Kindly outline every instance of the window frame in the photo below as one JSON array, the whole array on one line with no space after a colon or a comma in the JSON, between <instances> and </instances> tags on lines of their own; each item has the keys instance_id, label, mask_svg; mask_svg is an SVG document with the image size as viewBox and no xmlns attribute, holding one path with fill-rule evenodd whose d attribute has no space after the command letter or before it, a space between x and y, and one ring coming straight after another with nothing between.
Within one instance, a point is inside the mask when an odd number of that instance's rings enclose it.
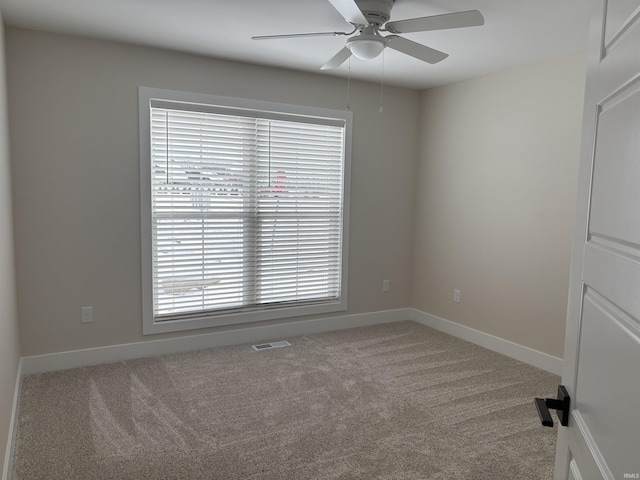
<instances>
[{"instance_id":1,"label":"window frame","mask_svg":"<svg viewBox=\"0 0 640 480\"><path fill-rule=\"evenodd\" d=\"M351 159L352 139L352 111L285 104L247 99L145 87L138 88L139 108L141 240L142 305L143 335L197 329L335 312L347 310L348 298L348 263ZM214 109L218 112L228 109L230 115L239 111L251 112L274 119L302 120L319 119L344 122L344 144L342 234L341 292L338 301L295 306L258 308L248 311L229 313L205 313L187 318L156 321L154 317L153 300L152 196L151 177L151 131L150 112L152 103L156 106L198 105L201 110Z\"/></svg>"}]
</instances>

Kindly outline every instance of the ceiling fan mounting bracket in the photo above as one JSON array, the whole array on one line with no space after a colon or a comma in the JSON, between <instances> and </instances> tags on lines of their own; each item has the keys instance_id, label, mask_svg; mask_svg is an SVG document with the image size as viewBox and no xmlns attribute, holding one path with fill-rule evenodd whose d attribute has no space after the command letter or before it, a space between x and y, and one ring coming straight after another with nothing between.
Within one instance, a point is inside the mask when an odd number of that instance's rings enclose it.
<instances>
[{"instance_id":1,"label":"ceiling fan mounting bracket","mask_svg":"<svg viewBox=\"0 0 640 480\"><path fill-rule=\"evenodd\" d=\"M381 28L385 23L389 21L394 0L356 0L356 4L366 18L370 25L374 25Z\"/></svg>"}]
</instances>

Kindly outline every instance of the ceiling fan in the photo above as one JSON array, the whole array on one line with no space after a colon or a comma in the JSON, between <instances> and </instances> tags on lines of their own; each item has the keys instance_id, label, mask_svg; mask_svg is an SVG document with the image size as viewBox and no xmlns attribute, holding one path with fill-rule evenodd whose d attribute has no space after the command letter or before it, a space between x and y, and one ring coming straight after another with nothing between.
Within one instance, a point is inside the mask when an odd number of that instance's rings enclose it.
<instances>
[{"instance_id":1,"label":"ceiling fan","mask_svg":"<svg viewBox=\"0 0 640 480\"><path fill-rule=\"evenodd\" d=\"M328 0L332 5L354 29L349 32L327 32L253 36L253 40L263 40L323 36L349 36L344 47L320 68L324 70L337 68L353 55L360 59L369 60L375 58L387 47L431 64L435 64L447 58L448 54L404 38L396 34L437 30L484 25L484 18L478 10L472 10L389 22L394 0ZM380 32L387 32L391 34L383 37Z\"/></svg>"}]
</instances>

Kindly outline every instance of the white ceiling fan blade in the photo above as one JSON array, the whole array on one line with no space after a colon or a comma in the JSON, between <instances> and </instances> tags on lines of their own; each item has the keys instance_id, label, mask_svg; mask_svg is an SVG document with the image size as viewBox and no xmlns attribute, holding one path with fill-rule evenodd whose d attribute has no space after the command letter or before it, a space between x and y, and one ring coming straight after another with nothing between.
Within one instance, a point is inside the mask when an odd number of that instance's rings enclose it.
<instances>
[{"instance_id":1,"label":"white ceiling fan blade","mask_svg":"<svg viewBox=\"0 0 640 480\"><path fill-rule=\"evenodd\" d=\"M343 17L346 21L352 24L363 25L368 25L369 23L364 15L357 5L354 0L328 0L333 6Z\"/></svg>"},{"instance_id":2,"label":"white ceiling fan blade","mask_svg":"<svg viewBox=\"0 0 640 480\"><path fill-rule=\"evenodd\" d=\"M348 35L348 32L317 32L315 33L305 33L291 34L271 35L251 36L252 40L259 40L282 39L303 37L310 37L333 36L337 36Z\"/></svg>"},{"instance_id":3,"label":"white ceiling fan blade","mask_svg":"<svg viewBox=\"0 0 640 480\"><path fill-rule=\"evenodd\" d=\"M431 48L396 35L393 35L385 37L388 47L395 50L431 64L437 63L448 57L448 54Z\"/></svg>"},{"instance_id":4,"label":"white ceiling fan blade","mask_svg":"<svg viewBox=\"0 0 640 480\"><path fill-rule=\"evenodd\" d=\"M321 70L333 69L338 67L344 63L351 55L351 51L346 47L343 48L327 62L321 67Z\"/></svg>"},{"instance_id":5,"label":"white ceiling fan blade","mask_svg":"<svg viewBox=\"0 0 640 480\"><path fill-rule=\"evenodd\" d=\"M389 22L385 26L386 30L393 33L403 33L418 32L447 29L464 27L479 26L484 24L484 18L480 12L475 10L432 16Z\"/></svg>"}]
</instances>

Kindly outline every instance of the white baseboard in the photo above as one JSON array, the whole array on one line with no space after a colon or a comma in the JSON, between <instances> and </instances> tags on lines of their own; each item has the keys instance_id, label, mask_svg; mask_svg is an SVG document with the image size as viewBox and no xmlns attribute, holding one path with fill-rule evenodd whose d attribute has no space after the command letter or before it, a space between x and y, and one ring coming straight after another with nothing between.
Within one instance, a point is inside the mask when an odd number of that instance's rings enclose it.
<instances>
[{"instance_id":1,"label":"white baseboard","mask_svg":"<svg viewBox=\"0 0 640 480\"><path fill-rule=\"evenodd\" d=\"M291 322L273 325L240 328L228 331L125 344L25 357L22 358L22 374L25 375L87 366L153 356L203 349L207 348L271 340L378 324L409 320L410 309L399 309Z\"/></svg>"},{"instance_id":2,"label":"white baseboard","mask_svg":"<svg viewBox=\"0 0 640 480\"><path fill-rule=\"evenodd\" d=\"M314 319L273 325L240 328L228 331L101 347L34 356L23 357L21 361L21 374L24 375L86 366L215 347L286 338L303 335L399 321L410 320L452 335L558 375L562 374L562 359L550 355L445 319L411 308L391 310Z\"/></svg>"},{"instance_id":3,"label":"white baseboard","mask_svg":"<svg viewBox=\"0 0 640 480\"><path fill-rule=\"evenodd\" d=\"M495 336L416 309L409 309L410 312L409 317L411 320L478 345L488 349L523 362L560 376L562 375L562 359L521 345Z\"/></svg>"},{"instance_id":4,"label":"white baseboard","mask_svg":"<svg viewBox=\"0 0 640 480\"><path fill-rule=\"evenodd\" d=\"M22 358L19 362L16 377L16 381L14 389L14 395L7 444L5 454L1 479L4 480L9 480L12 469L14 449L15 445L16 437L19 402L22 381L23 370L22 372L23 363Z\"/></svg>"}]
</instances>

